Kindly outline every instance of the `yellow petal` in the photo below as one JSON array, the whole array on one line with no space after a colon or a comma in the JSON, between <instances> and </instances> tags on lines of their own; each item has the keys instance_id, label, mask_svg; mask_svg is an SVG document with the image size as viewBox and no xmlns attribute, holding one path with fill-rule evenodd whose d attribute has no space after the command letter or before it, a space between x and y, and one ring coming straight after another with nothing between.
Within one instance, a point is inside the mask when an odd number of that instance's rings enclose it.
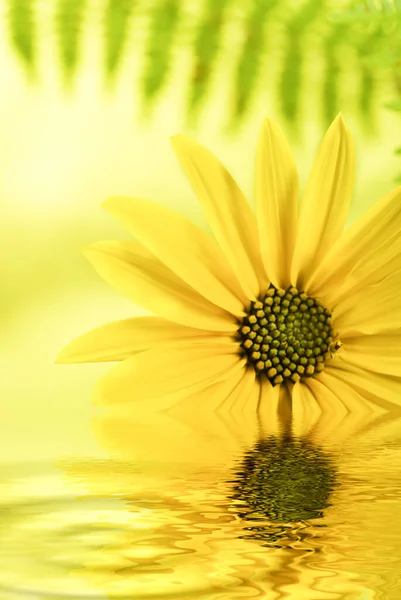
<instances>
[{"instance_id":1,"label":"yellow petal","mask_svg":"<svg viewBox=\"0 0 401 600\"><path fill-rule=\"evenodd\" d=\"M401 269L387 278L379 284L363 289L356 293L350 294L350 296L339 303L333 310L333 325L340 333L340 337L354 336L355 332L370 334L379 333L391 329L401 327L401 307L399 299L399 292L401 284Z\"/></svg>"},{"instance_id":2,"label":"yellow petal","mask_svg":"<svg viewBox=\"0 0 401 600\"><path fill-rule=\"evenodd\" d=\"M401 230L401 213L400 209L401 197L401 186L385 196L345 230L314 274L309 287L309 293L313 295L325 295L325 302L335 301L336 290L341 287L344 280L365 256L376 253L385 242Z\"/></svg>"},{"instance_id":3,"label":"yellow petal","mask_svg":"<svg viewBox=\"0 0 401 600\"><path fill-rule=\"evenodd\" d=\"M291 424L292 414L292 398L291 389L284 385L278 385L272 386L270 382L263 377L260 381L260 394L258 410L258 414L260 421L260 437L265 437L269 435L281 435L289 430Z\"/></svg>"},{"instance_id":4,"label":"yellow petal","mask_svg":"<svg viewBox=\"0 0 401 600\"><path fill-rule=\"evenodd\" d=\"M259 438L258 409L260 394L260 380L255 379L255 372L251 369L243 369L245 372L241 380L227 399L223 406L216 411L217 416L222 420L228 432L240 445L236 453L243 451L253 445Z\"/></svg>"},{"instance_id":5,"label":"yellow petal","mask_svg":"<svg viewBox=\"0 0 401 600\"><path fill-rule=\"evenodd\" d=\"M249 395L243 394L242 398L246 399L241 407L240 400L234 405L239 407L241 412L244 417L245 423L248 423L249 428L253 424L256 416L259 404L260 394L260 381L254 377L255 373L250 368L247 372L251 372L252 385L250 385L250 390Z\"/></svg>"},{"instance_id":6,"label":"yellow petal","mask_svg":"<svg viewBox=\"0 0 401 600\"><path fill-rule=\"evenodd\" d=\"M281 433L291 433L293 412L292 383L288 384L282 384L274 387L279 387L278 408L278 416L280 424Z\"/></svg>"},{"instance_id":7,"label":"yellow petal","mask_svg":"<svg viewBox=\"0 0 401 600\"><path fill-rule=\"evenodd\" d=\"M251 415L253 409L253 421L255 417L254 407L252 404L251 391L256 388L254 371L250 369L242 369L236 371L227 379L209 386L186 398L172 409L167 410L167 414L188 426L198 434L202 434L209 438L219 435L224 442L227 437L238 438L239 428L246 436L248 432L244 430L244 407ZM242 416L240 422L235 418L234 413Z\"/></svg>"},{"instance_id":8,"label":"yellow petal","mask_svg":"<svg viewBox=\"0 0 401 600\"><path fill-rule=\"evenodd\" d=\"M222 335L213 334L209 331L187 327L171 322L159 317L145 316L121 320L104 325L86 333L73 341L64 348L58 356L56 363L72 363L122 361L136 353L150 348L168 343L205 343L224 342L229 343L230 339Z\"/></svg>"},{"instance_id":9,"label":"yellow petal","mask_svg":"<svg viewBox=\"0 0 401 600\"><path fill-rule=\"evenodd\" d=\"M214 410L219 414L223 414L225 415L229 414L231 410L236 409L238 401L241 405L246 401L250 393L250 391L255 380L255 372L249 368L245 368L236 374L236 379L235 383L230 390L224 397L220 397L220 401L216 405ZM230 379L234 381L233 377Z\"/></svg>"},{"instance_id":10,"label":"yellow petal","mask_svg":"<svg viewBox=\"0 0 401 600\"><path fill-rule=\"evenodd\" d=\"M216 427L220 429L220 435L222 423L221 420L215 418L220 405L222 404L235 388L244 375L246 369L242 369L234 372L226 379L222 381L213 380L212 384L186 396L183 400L178 402L174 398L174 403L168 408L162 412L193 430L198 435L205 435L209 437L216 434Z\"/></svg>"},{"instance_id":11,"label":"yellow petal","mask_svg":"<svg viewBox=\"0 0 401 600\"><path fill-rule=\"evenodd\" d=\"M292 389L293 409L292 430L294 435L298 437L306 436L312 432L317 422L321 416L321 410L311 390L305 384L302 380L295 383Z\"/></svg>"},{"instance_id":12,"label":"yellow petal","mask_svg":"<svg viewBox=\"0 0 401 600\"><path fill-rule=\"evenodd\" d=\"M179 410L186 404L196 420L198 411L194 411L193 407L195 403L209 414L209 411L220 413L223 407L229 404L232 405L243 398L246 400L249 395L250 390L243 385L252 377L253 370L244 368L237 371L227 379L210 386L201 392L196 393L179 405Z\"/></svg>"},{"instance_id":13,"label":"yellow petal","mask_svg":"<svg viewBox=\"0 0 401 600\"><path fill-rule=\"evenodd\" d=\"M114 288L140 306L160 316L183 325L216 331L234 331L238 328L232 315L209 302L183 281L139 244L132 242L105 241L92 244L83 250L84 254L101 276Z\"/></svg>"},{"instance_id":14,"label":"yellow petal","mask_svg":"<svg viewBox=\"0 0 401 600\"><path fill-rule=\"evenodd\" d=\"M291 272L291 283L308 292L310 279L324 257L342 232L346 221L353 189L354 179L354 150L351 136L340 114L334 121L328 130L318 151L302 200L298 231Z\"/></svg>"},{"instance_id":15,"label":"yellow petal","mask_svg":"<svg viewBox=\"0 0 401 600\"><path fill-rule=\"evenodd\" d=\"M185 218L164 206L143 199L121 198L111 198L102 205L114 217L153 254L183 280L211 302L237 316L244 316L243 308L248 300L220 249L208 235Z\"/></svg>"},{"instance_id":16,"label":"yellow petal","mask_svg":"<svg viewBox=\"0 0 401 600\"><path fill-rule=\"evenodd\" d=\"M244 369L245 371L242 378L236 387L226 399L223 405L219 407L219 411L226 413L227 412L242 413L245 411L256 414L259 400L259 387L256 381L255 372L252 368Z\"/></svg>"},{"instance_id":17,"label":"yellow petal","mask_svg":"<svg viewBox=\"0 0 401 600\"><path fill-rule=\"evenodd\" d=\"M346 416L347 411L344 405L340 400L336 392L332 389L325 386L321 380L319 376L305 379L305 384L313 394L321 410L321 415L316 425L320 429L321 435L324 431L324 436L329 438L337 429Z\"/></svg>"},{"instance_id":18,"label":"yellow petal","mask_svg":"<svg viewBox=\"0 0 401 600\"><path fill-rule=\"evenodd\" d=\"M327 368L316 378L316 394L320 399L321 406L326 401L324 409L319 411L319 417L315 422L310 432L311 437L315 440L321 439L327 443L332 435L332 440L337 447L342 441L347 441L352 437L353 440L356 435L361 435L369 431L374 424L383 415L383 411L377 409L368 399L362 396L350 385L335 375L337 371ZM303 385L301 389L306 390L308 385ZM324 386L328 390L328 394L323 390ZM326 402L332 400L332 406ZM305 394L303 401L308 398Z\"/></svg>"},{"instance_id":19,"label":"yellow petal","mask_svg":"<svg viewBox=\"0 0 401 600\"><path fill-rule=\"evenodd\" d=\"M387 411L398 410L401 406L401 378L375 373L357 366L338 358L337 360L333 360L326 367L327 372L340 379L355 389L361 396L366 398L375 405Z\"/></svg>"},{"instance_id":20,"label":"yellow petal","mask_svg":"<svg viewBox=\"0 0 401 600\"><path fill-rule=\"evenodd\" d=\"M239 357L237 353L237 348L235 344L218 344L197 346L184 344L177 347L173 345L154 348L138 354L116 365L101 380L95 393L95 402L102 404L122 403L141 400L162 398L173 394L177 402L190 395L214 383L229 378L232 373L244 367L246 360Z\"/></svg>"},{"instance_id":21,"label":"yellow petal","mask_svg":"<svg viewBox=\"0 0 401 600\"><path fill-rule=\"evenodd\" d=\"M271 120L264 119L260 133L256 159L255 190L255 201L262 256L266 271L270 280L276 287L284 289L290 285L290 271L296 237L297 223L298 173L290 150L282 132Z\"/></svg>"},{"instance_id":22,"label":"yellow petal","mask_svg":"<svg viewBox=\"0 0 401 600\"><path fill-rule=\"evenodd\" d=\"M279 413L280 403L281 398L280 391L281 385L272 386L269 380L262 378L260 381L260 396L259 400L258 413L260 424L260 437L265 437L269 435L279 436L282 431L282 425Z\"/></svg>"},{"instance_id":23,"label":"yellow petal","mask_svg":"<svg viewBox=\"0 0 401 600\"><path fill-rule=\"evenodd\" d=\"M128 459L137 459L139 455L164 464L169 463L173 470L175 464L182 462L202 463L207 469L210 464L216 465L216 459L221 465L226 464L242 450L242 445L251 443L256 425L255 415L249 414L253 418L249 424L244 422L244 411L239 412L238 419L227 419L228 412L218 414L216 407L238 384L247 371L243 369L233 374L228 380L215 383L187 398L182 403L159 412L154 410L154 401L135 405L135 412L130 404L109 406L107 412L95 419L95 430L102 444Z\"/></svg>"},{"instance_id":24,"label":"yellow petal","mask_svg":"<svg viewBox=\"0 0 401 600\"><path fill-rule=\"evenodd\" d=\"M344 339L344 344L341 350L341 356L344 361L354 364L362 368L379 373L401 377L401 330L381 334L357 336Z\"/></svg>"},{"instance_id":25,"label":"yellow petal","mask_svg":"<svg viewBox=\"0 0 401 600\"><path fill-rule=\"evenodd\" d=\"M246 295L251 299L256 300L261 288L268 285L260 253L258 235L255 218L241 190L231 175L215 156L204 147L193 140L183 135L177 135L171 138L172 145L197 195L208 222L220 247L223 251Z\"/></svg>"},{"instance_id":26,"label":"yellow petal","mask_svg":"<svg viewBox=\"0 0 401 600\"><path fill-rule=\"evenodd\" d=\"M351 273L345 278L342 286L329 291L325 296L325 300L330 302L334 307L367 288L371 285L376 285L383 282L396 271L401 269L401 237L398 232L376 249L374 253L370 253L358 263Z\"/></svg>"},{"instance_id":27,"label":"yellow petal","mask_svg":"<svg viewBox=\"0 0 401 600\"><path fill-rule=\"evenodd\" d=\"M349 413L353 412L361 414L370 413L369 407L360 394L359 394L348 384L344 381L336 377L336 371L329 371L326 366L326 370L319 374L316 379L327 388L336 396L338 407L341 403L345 409Z\"/></svg>"}]
</instances>

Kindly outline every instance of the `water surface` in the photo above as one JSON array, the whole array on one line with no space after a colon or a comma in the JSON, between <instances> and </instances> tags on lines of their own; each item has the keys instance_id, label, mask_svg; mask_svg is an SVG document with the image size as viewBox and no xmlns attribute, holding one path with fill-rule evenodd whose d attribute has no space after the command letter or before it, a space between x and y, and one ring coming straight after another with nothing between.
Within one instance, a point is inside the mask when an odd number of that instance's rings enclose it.
<instances>
[{"instance_id":1,"label":"water surface","mask_svg":"<svg viewBox=\"0 0 401 600\"><path fill-rule=\"evenodd\" d=\"M91 422L104 456L67 455L48 461L3 462L1 467L0 556L2 567L0 577L0 599L118 598L143 600L161 598L227 600L235 598L300 599L397 599L401 597L399 541L401 530L401 429L399 415L348 416L320 415L311 420L296 414L292 423L258 418L245 410L219 415L189 411L172 415L137 413L133 417L132 408L115 413L103 412Z\"/></svg>"}]
</instances>

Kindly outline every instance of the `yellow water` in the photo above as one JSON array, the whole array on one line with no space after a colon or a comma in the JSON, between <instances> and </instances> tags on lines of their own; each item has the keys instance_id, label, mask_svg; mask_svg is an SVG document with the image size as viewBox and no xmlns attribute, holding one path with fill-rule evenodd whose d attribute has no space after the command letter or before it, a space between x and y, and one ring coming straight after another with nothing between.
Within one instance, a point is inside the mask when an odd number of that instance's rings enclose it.
<instances>
[{"instance_id":1,"label":"yellow water","mask_svg":"<svg viewBox=\"0 0 401 600\"><path fill-rule=\"evenodd\" d=\"M13 430L24 449L2 457L0 497L1 550L0 599L118 598L143 600L156 598L209 599L257 598L280 599L398 599L401 592L399 542L401 530L401 414L342 414L336 406L330 415L294 414L292 423L285 418L271 419L266 406L259 416L237 408L221 415L211 414L192 404L169 414L157 414L142 404L99 412L84 426L80 412L75 419L65 420L69 400L72 409L85 401L84 395L75 396L80 367L74 373L51 383L55 402L62 398L61 418L40 411L27 428L25 441L17 430ZM28 394L29 371L21 376Z\"/></svg>"},{"instance_id":2,"label":"yellow water","mask_svg":"<svg viewBox=\"0 0 401 600\"><path fill-rule=\"evenodd\" d=\"M280 117L261 92L246 126L231 139L226 137L220 123L226 112L224 97L216 93L196 132L187 130L182 115L184 85L178 69L152 120L145 124L138 119L132 64L128 61L113 95L104 93L99 72L99 45L89 26L84 49L85 58L73 94L64 95L50 42L44 35L39 65L40 79L30 86L7 43L7 35L0 31L1 112L0 237L0 326L0 600L60 600L64 598L222 600L241 598L327 600L398 600L401 596L399 545L401 530L401 423L397 414L342 414L337 406L327 415L294 414L292 425L284 412L279 423L265 410L259 417L235 406L232 412L217 416L192 403L185 411L168 415L156 414L151 405L134 404L108 413L92 406L92 387L111 365L53 365L56 354L70 340L93 327L139 313L138 309L106 287L80 256L78 248L99 239L129 239L98 207L107 196L121 194L153 198L205 226L201 211L169 147L168 136L178 132L191 133L222 157L251 198L254 156L258 127L263 116ZM364 139L350 109L343 114L356 136L358 155L357 192L352 210L353 218L391 188L399 159L392 156L397 120L391 113L379 112L379 130L374 139ZM305 112L304 135L294 150L304 182L321 132L312 108ZM218 84L226 86L225 61ZM180 69L188 66L188 56L183 52ZM44 22L41 32L51 31Z\"/></svg>"}]
</instances>

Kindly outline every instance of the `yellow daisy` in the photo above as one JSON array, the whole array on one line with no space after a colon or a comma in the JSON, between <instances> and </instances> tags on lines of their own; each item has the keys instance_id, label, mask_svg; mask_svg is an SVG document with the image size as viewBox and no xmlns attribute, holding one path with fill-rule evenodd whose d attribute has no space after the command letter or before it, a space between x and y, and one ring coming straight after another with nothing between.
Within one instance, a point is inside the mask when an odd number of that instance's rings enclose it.
<instances>
[{"instance_id":1,"label":"yellow daisy","mask_svg":"<svg viewBox=\"0 0 401 600\"><path fill-rule=\"evenodd\" d=\"M157 316L137 317L107 324L73 341L59 355L57 363L120 361L102 379L98 392L100 402L123 402L138 399L167 399L174 403L210 388L218 391L212 409L228 400L263 407L275 403L283 390L295 404L316 402L320 405L341 401L347 408L366 399L386 409L401 404L401 311L398 293L401 283L401 187L393 190L344 231L354 182L354 150L350 134L340 114L329 128L319 148L298 212L298 175L289 147L277 124L267 119L263 120L256 154L255 217L241 190L222 164L204 147L182 134L172 138L172 145L193 186L215 239L178 214L148 200L116 197L106 201L103 206L136 238L136 242L105 241L92 244L83 251L100 275L119 292Z\"/></svg>"}]
</instances>

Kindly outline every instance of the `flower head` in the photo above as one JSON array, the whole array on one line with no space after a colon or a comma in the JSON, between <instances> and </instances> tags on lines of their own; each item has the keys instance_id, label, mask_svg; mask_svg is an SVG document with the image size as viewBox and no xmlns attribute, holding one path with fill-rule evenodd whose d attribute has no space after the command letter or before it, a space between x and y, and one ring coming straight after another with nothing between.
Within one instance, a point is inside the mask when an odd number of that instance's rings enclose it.
<instances>
[{"instance_id":1,"label":"flower head","mask_svg":"<svg viewBox=\"0 0 401 600\"><path fill-rule=\"evenodd\" d=\"M401 282L400 258L401 238L401 187L386 195L364 215L345 229L354 180L354 151L350 134L340 114L329 128L319 148L298 212L298 175L289 147L279 128L267 118L263 121L256 155L255 216L232 176L207 149L185 136L172 137L172 144L195 190L213 234L213 238L185 218L167 208L143 199L111 198L103 206L136 238L137 242L98 242L85 249L84 254L109 284L156 316L131 318L101 327L73 341L60 354L57 362L120 361L103 379L99 390L102 402L157 398L175 402L208 388L220 390L215 404L249 403L259 407L277 397L283 385L295 403L315 401L321 406L340 400L347 407L367 400L385 409L400 402L401 348L401 312L397 293Z\"/></svg>"}]
</instances>

